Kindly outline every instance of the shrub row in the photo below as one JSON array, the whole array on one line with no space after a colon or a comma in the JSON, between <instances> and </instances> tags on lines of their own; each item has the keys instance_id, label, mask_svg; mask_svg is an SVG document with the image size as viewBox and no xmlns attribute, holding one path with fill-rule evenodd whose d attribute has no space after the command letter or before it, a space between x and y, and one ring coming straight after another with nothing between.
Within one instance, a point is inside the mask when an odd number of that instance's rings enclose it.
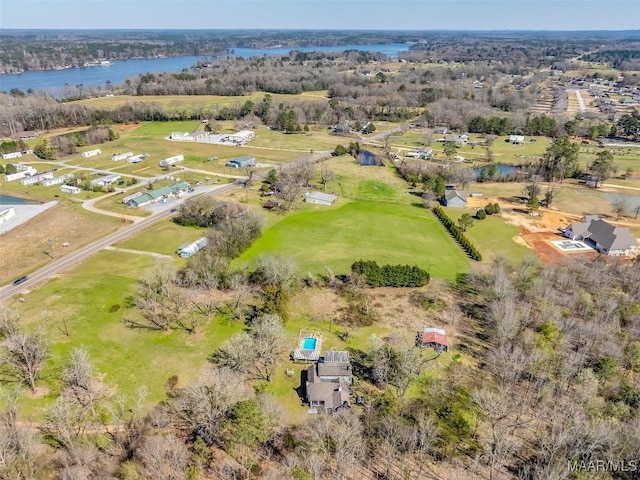
<instances>
[{"instance_id":1,"label":"shrub row","mask_svg":"<svg viewBox=\"0 0 640 480\"><path fill-rule=\"evenodd\" d=\"M489 203L482 209L480 209L476 212L475 217L476 219L481 220L485 219L489 215L497 214L500 213L500 207L498 203L493 204Z\"/></svg>"},{"instance_id":2,"label":"shrub row","mask_svg":"<svg viewBox=\"0 0 640 480\"><path fill-rule=\"evenodd\" d=\"M434 213L454 238L462 247L465 251L473 260L479 261L483 260L481 254L472 242L470 242L458 225L445 214L444 210L440 207L437 206L432 209Z\"/></svg>"},{"instance_id":3,"label":"shrub row","mask_svg":"<svg viewBox=\"0 0 640 480\"><path fill-rule=\"evenodd\" d=\"M360 260L352 264L351 268L352 272L363 276L367 284L372 287L388 286L391 287L419 287L427 284L430 279L429 273L415 265L414 266L404 265L385 265L381 267L374 261L368 261Z\"/></svg>"}]
</instances>

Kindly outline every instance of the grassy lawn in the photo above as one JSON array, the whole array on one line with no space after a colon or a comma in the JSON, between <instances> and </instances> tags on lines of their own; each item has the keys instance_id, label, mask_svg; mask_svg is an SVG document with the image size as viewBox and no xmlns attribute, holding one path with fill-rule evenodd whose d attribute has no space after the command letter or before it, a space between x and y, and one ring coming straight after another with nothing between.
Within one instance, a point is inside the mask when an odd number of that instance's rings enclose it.
<instances>
[{"instance_id":1,"label":"grassy lawn","mask_svg":"<svg viewBox=\"0 0 640 480\"><path fill-rule=\"evenodd\" d=\"M105 383L118 387L118 392L132 398L139 386L147 387L149 394L145 401L149 407L164 399L163 385L171 375L179 375L180 385L186 384L207 362L207 357L225 340L242 329L242 325L221 320L214 320L202 328L202 335L197 338L176 330L170 333L128 328L122 318L135 316L135 312L127 307L127 297L133 293L136 279L156 261L149 256L110 251L106 251L28 295L25 303L18 305L23 319L33 326L43 326L51 343L51 355L41 383L51 392L43 398L25 398L23 402L25 413L39 416L45 404L53 398L60 388L55 373L65 361L72 348L86 346L98 371L106 373Z\"/></svg>"},{"instance_id":2,"label":"grassy lawn","mask_svg":"<svg viewBox=\"0 0 640 480\"><path fill-rule=\"evenodd\" d=\"M432 276L451 279L467 268L469 261L431 213L422 206L405 205L377 202L355 201L338 208L328 209L319 206L313 210L292 214L265 232L244 255L240 256L240 262L250 262L265 252L291 258L297 262L302 272L308 271L317 274L325 274L327 266L336 274L347 274L353 262L360 259L375 260L382 264L416 264L428 270Z\"/></svg>"},{"instance_id":3,"label":"grassy lawn","mask_svg":"<svg viewBox=\"0 0 640 480\"><path fill-rule=\"evenodd\" d=\"M206 229L194 227L183 227L176 224L170 220L165 220L148 229L136 236L115 246L122 248L152 252L169 255L174 255L177 248L183 243L195 241L206 233Z\"/></svg>"},{"instance_id":4,"label":"grassy lawn","mask_svg":"<svg viewBox=\"0 0 640 480\"><path fill-rule=\"evenodd\" d=\"M475 244L483 256L483 260L488 260L495 257L502 256L517 265L526 255L531 255L531 250L524 246L513 241L513 237L519 235L520 231L519 227L507 223L499 216L489 216L483 220L478 220L474 219L474 225L465 232L466 236ZM444 208L447 215L455 221L464 213L475 214L475 210L467 208Z\"/></svg>"}]
</instances>

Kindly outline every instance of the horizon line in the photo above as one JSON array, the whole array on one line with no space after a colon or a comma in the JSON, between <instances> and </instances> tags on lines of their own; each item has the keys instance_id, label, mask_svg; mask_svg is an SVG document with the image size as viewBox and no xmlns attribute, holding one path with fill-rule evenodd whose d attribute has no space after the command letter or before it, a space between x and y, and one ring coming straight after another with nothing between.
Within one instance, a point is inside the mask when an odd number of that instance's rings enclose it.
<instances>
[{"instance_id":1,"label":"horizon line","mask_svg":"<svg viewBox=\"0 0 640 480\"><path fill-rule=\"evenodd\" d=\"M81 32L88 31L203 31L278 31L294 32L296 31L305 32L311 31L352 32L413 32L417 33L434 32L521 32L525 33L534 32L640 32L640 28L636 29L600 29L596 28L584 29L512 29L490 28L458 29L452 28L427 29L401 28L390 29L372 28L191 28L187 27L175 28L156 28L134 27L127 28L113 27L78 28L42 27L35 28L3 27L0 33L0 37L7 31L77 31Z\"/></svg>"}]
</instances>

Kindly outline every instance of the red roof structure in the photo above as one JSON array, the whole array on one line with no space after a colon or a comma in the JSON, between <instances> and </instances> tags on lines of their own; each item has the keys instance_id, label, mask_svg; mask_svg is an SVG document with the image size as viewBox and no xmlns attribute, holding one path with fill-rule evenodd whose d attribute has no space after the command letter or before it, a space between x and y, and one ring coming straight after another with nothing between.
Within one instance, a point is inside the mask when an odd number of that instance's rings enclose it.
<instances>
[{"instance_id":1,"label":"red roof structure","mask_svg":"<svg viewBox=\"0 0 640 480\"><path fill-rule=\"evenodd\" d=\"M431 347L438 351L448 351L448 339L445 330L434 328L425 328L423 332L418 332L416 336L416 345L422 347Z\"/></svg>"}]
</instances>

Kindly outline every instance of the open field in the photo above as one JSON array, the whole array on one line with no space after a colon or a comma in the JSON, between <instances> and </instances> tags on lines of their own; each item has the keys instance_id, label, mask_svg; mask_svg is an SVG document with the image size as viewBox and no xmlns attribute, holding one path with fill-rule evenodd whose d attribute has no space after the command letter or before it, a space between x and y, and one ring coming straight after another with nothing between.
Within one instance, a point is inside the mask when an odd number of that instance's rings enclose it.
<instances>
[{"instance_id":1,"label":"open field","mask_svg":"<svg viewBox=\"0 0 640 480\"><path fill-rule=\"evenodd\" d=\"M218 107L237 105L242 106L248 99L256 103L262 100L267 93L261 92L255 92L249 95L237 96L224 96L206 95L190 96L184 95L150 96L130 96L122 95L111 97L104 97L75 101L74 104L84 105L99 108L112 109L134 103L154 103L160 105L169 110L173 108L182 110L189 108L208 109ZM327 100L327 91L309 91L298 95L276 94L270 93L274 104L281 102L307 100Z\"/></svg>"},{"instance_id":2,"label":"open field","mask_svg":"<svg viewBox=\"0 0 640 480\"><path fill-rule=\"evenodd\" d=\"M182 331L162 332L144 329L133 329L125 325L123 318L135 318L137 314L129 305L129 299L135 290L135 282L157 261L148 256L114 251L105 251L25 296L26 301L15 305L27 326L43 328L51 344L51 356L43 372L38 395L25 395L21 401L22 415L32 420L40 419L45 409L57 395L60 387L56 375L72 349L81 346L86 347L98 372L106 373L104 382L132 402L139 387L148 390L143 406L149 409L167 397L163 386L171 375L178 375L179 387L189 382L199 370L207 365L207 357L232 335L241 331L244 324L219 317L203 324L198 334L190 335ZM341 309L346 305L337 292L329 289L303 289L291 301L291 317L285 326L289 338L287 350L295 348L300 329L318 331L324 335L324 348L367 350L371 333L383 337L393 333L411 341L416 329L424 326L424 310L412 303L409 294L416 289L376 289L371 292L382 318L389 318L388 322L365 327L346 327L339 324ZM300 373L308 365L292 365L285 354L277 366L272 381L264 385L265 391L276 396L286 412L288 423L295 423L305 418L306 411L295 391L300 385ZM441 326L443 321L435 311L435 315L428 323ZM134 239L120 246L146 248L146 244L136 244ZM352 334L346 341L337 336L346 329ZM436 292L441 287L430 285L419 290ZM444 354L438 364L450 362L450 354ZM285 375L286 368L294 369L294 376Z\"/></svg>"},{"instance_id":3,"label":"open field","mask_svg":"<svg viewBox=\"0 0 640 480\"><path fill-rule=\"evenodd\" d=\"M183 227L176 224L170 220L164 220L134 237L116 245L116 247L157 253L168 255L175 255L175 251L181 244L194 241L206 234L206 229L194 227Z\"/></svg>"},{"instance_id":4,"label":"open field","mask_svg":"<svg viewBox=\"0 0 640 480\"><path fill-rule=\"evenodd\" d=\"M83 210L81 205L65 200L61 197L60 204L28 222L13 229L0 237L0 283L5 283L20 275L26 274L45 264L50 261L49 252L55 258L69 253L69 251L98 239L115 230L121 225L120 220L91 213ZM67 242L71 245L66 248L62 247L63 242ZM51 250L48 244L51 239Z\"/></svg>"},{"instance_id":5,"label":"open field","mask_svg":"<svg viewBox=\"0 0 640 480\"><path fill-rule=\"evenodd\" d=\"M483 260L490 260L496 257L503 257L516 264L520 262L525 255L532 254L530 250L524 246L518 238L521 232L519 227L510 223L498 214L494 216L489 216L483 220L474 219L474 225L465 232L469 240L474 243L483 256ZM475 214L476 208L445 208L445 212L449 217L455 221L464 213ZM485 200L478 203L483 206L489 203Z\"/></svg>"},{"instance_id":6,"label":"open field","mask_svg":"<svg viewBox=\"0 0 640 480\"><path fill-rule=\"evenodd\" d=\"M301 271L324 275L328 267L336 274L348 274L352 263L359 259L376 260L381 264L416 264L429 271L432 276L451 279L468 268L469 261L432 214L421 205L411 206L377 202L355 201L341 207L328 210L318 206L316 211L309 211L293 214L265 232L239 260L243 262L250 262L264 252L290 258L297 262Z\"/></svg>"}]
</instances>

